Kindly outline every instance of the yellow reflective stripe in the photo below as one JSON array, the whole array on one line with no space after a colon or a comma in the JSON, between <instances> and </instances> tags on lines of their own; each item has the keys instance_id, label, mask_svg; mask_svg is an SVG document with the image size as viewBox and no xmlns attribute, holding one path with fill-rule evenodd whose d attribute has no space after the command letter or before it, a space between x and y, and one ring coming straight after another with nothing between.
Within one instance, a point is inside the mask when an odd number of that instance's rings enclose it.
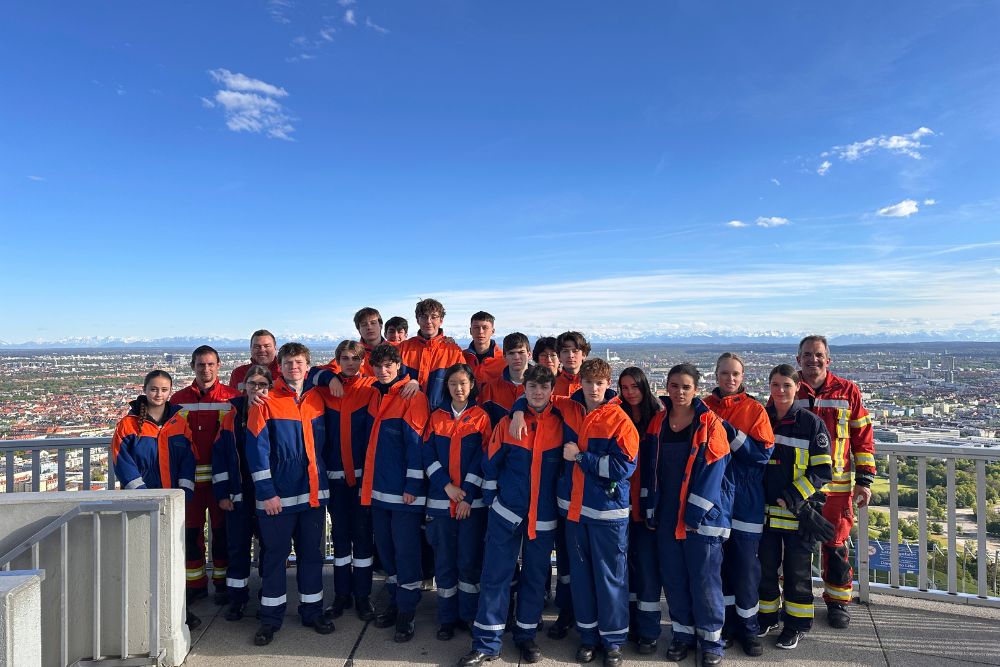
<instances>
[{"instance_id":1,"label":"yellow reflective stripe","mask_svg":"<svg viewBox=\"0 0 1000 667\"><path fill-rule=\"evenodd\" d=\"M804 468L808 467L808 463L809 457L808 451L804 449L795 449L795 455L794 466L797 468Z\"/></svg>"},{"instance_id":2,"label":"yellow reflective stripe","mask_svg":"<svg viewBox=\"0 0 1000 667\"><path fill-rule=\"evenodd\" d=\"M852 587L841 588L828 583L826 583L824 587L826 595L831 598L839 601L850 602L851 600Z\"/></svg>"},{"instance_id":3,"label":"yellow reflective stripe","mask_svg":"<svg viewBox=\"0 0 1000 667\"><path fill-rule=\"evenodd\" d=\"M792 512L786 509L776 505L767 505L767 511L769 515L794 518L795 516Z\"/></svg>"},{"instance_id":4,"label":"yellow reflective stripe","mask_svg":"<svg viewBox=\"0 0 1000 667\"><path fill-rule=\"evenodd\" d=\"M186 580L196 580L201 578L205 576L205 571L204 567L198 567L200 568L188 569L186 571Z\"/></svg>"},{"instance_id":5,"label":"yellow reflective stripe","mask_svg":"<svg viewBox=\"0 0 1000 667\"><path fill-rule=\"evenodd\" d=\"M850 470L846 471L839 471L834 473L832 477L832 482L845 482L850 481L851 477Z\"/></svg>"},{"instance_id":6,"label":"yellow reflective stripe","mask_svg":"<svg viewBox=\"0 0 1000 667\"><path fill-rule=\"evenodd\" d=\"M798 530L798 521L794 520L784 519L776 517L769 517L767 524L773 528L780 529L791 530L793 531Z\"/></svg>"},{"instance_id":7,"label":"yellow reflective stripe","mask_svg":"<svg viewBox=\"0 0 1000 667\"><path fill-rule=\"evenodd\" d=\"M824 486L822 490L826 493L832 493L847 492L851 490L852 486L851 481L842 482L838 481L836 482L831 482Z\"/></svg>"},{"instance_id":8,"label":"yellow reflective stripe","mask_svg":"<svg viewBox=\"0 0 1000 667\"><path fill-rule=\"evenodd\" d=\"M759 612L764 613L776 613L780 607L780 597L773 600L759 600Z\"/></svg>"},{"instance_id":9,"label":"yellow reflective stripe","mask_svg":"<svg viewBox=\"0 0 1000 667\"><path fill-rule=\"evenodd\" d=\"M849 424L851 428L860 428L867 425L872 424L872 420L869 414L855 420L850 420Z\"/></svg>"},{"instance_id":10,"label":"yellow reflective stripe","mask_svg":"<svg viewBox=\"0 0 1000 667\"><path fill-rule=\"evenodd\" d=\"M814 606L811 604L805 605L792 602L786 599L784 603L785 608L785 612L794 617L803 618L813 618L814 614Z\"/></svg>"},{"instance_id":11,"label":"yellow reflective stripe","mask_svg":"<svg viewBox=\"0 0 1000 667\"><path fill-rule=\"evenodd\" d=\"M830 455L826 454L822 454L809 457L810 465L817 465L828 464L832 465L832 459Z\"/></svg>"},{"instance_id":12,"label":"yellow reflective stripe","mask_svg":"<svg viewBox=\"0 0 1000 667\"><path fill-rule=\"evenodd\" d=\"M798 491L802 495L803 499L807 499L815 493L815 488L811 482L805 477L801 477L793 481L793 484Z\"/></svg>"},{"instance_id":13,"label":"yellow reflective stripe","mask_svg":"<svg viewBox=\"0 0 1000 667\"><path fill-rule=\"evenodd\" d=\"M865 452L855 453L855 464L857 465L873 467L875 466L875 462L874 457L872 454Z\"/></svg>"},{"instance_id":14,"label":"yellow reflective stripe","mask_svg":"<svg viewBox=\"0 0 1000 667\"><path fill-rule=\"evenodd\" d=\"M227 567L216 567L213 569L212 578L215 579L225 579L227 575Z\"/></svg>"}]
</instances>

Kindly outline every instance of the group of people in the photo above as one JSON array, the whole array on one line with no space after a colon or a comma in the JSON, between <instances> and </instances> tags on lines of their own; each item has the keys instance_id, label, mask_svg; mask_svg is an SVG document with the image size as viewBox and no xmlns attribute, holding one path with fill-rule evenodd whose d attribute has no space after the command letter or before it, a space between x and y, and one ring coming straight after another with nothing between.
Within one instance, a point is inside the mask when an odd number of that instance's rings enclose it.
<instances>
[{"instance_id":1,"label":"group of people","mask_svg":"<svg viewBox=\"0 0 1000 667\"><path fill-rule=\"evenodd\" d=\"M793 650L813 623L812 555L820 543L827 623L836 628L848 627L853 575L846 546L855 505L866 505L875 471L871 422L856 384L830 373L828 343L821 335L808 336L799 343L796 368L784 363L771 370L766 406L745 392L741 357L727 352L715 364L716 387L701 398L701 376L694 364L676 364L667 375L666 397L655 395L643 370L629 366L616 379L577 331L531 341L519 332L494 342L494 317L482 311L471 317L472 344L463 351L441 328L446 311L440 302L427 298L416 305L417 334L409 338L407 320L364 307L353 318L361 339L341 341L330 363L314 366L307 346L292 342L278 348L273 334L260 329L251 337L251 362L234 370L227 387L218 380L219 354L206 345L192 352L193 384L171 396L171 376L162 370L151 371L112 440L113 463L122 488L182 488L187 494L187 578L190 602L207 594L204 543L206 513L211 520L214 593L230 621L242 619L249 597L252 537L260 538L260 623L253 641L266 646L281 627L286 607L286 563L294 545L300 621L323 635L334 630L333 620L352 607L361 619L394 630L395 642L411 640L426 569L421 554L429 543L437 592L438 640L451 640L458 629L471 631L472 645L458 665L477 666L499 657L503 633L509 629L525 663L543 657L535 639L551 584L551 555L556 553L555 603L560 612L547 634L559 640L575 627L579 637L578 662L591 662L600 651L605 665L620 665L627 640L642 654L656 653L660 631L661 593L665 591L673 634L665 657L678 662L699 647L704 665L720 664L726 647L737 641L748 655L762 655L764 637L780 628L775 646ZM333 527L334 597L325 608L322 574L327 511ZM378 556L390 602L377 614L371 600L373 564Z\"/></svg>"}]
</instances>

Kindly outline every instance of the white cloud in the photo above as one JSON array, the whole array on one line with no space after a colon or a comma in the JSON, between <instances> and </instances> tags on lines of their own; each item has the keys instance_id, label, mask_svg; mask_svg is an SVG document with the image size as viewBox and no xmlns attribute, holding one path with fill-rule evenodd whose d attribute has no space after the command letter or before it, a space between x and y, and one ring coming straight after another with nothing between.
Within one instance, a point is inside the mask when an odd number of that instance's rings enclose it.
<instances>
[{"instance_id":1,"label":"white cloud","mask_svg":"<svg viewBox=\"0 0 1000 667\"><path fill-rule=\"evenodd\" d=\"M732 220L724 224L728 227L735 228L743 228L749 226L745 222L738 220Z\"/></svg>"},{"instance_id":2,"label":"white cloud","mask_svg":"<svg viewBox=\"0 0 1000 667\"><path fill-rule=\"evenodd\" d=\"M215 108L215 103L211 100L205 97L200 97L202 104L205 108Z\"/></svg>"},{"instance_id":3,"label":"white cloud","mask_svg":"<svg viewBox=\"0 0 1000 667\"><path fill-rule=\"evenodd\" d=\"M878 210L877 215L881 217L907 217L918 212L919 208L918 203L914 200L910 199L906 199L898 203Z\"/></svg>"},{"instance_id":4,"label":"white cloud","mask_svg":"<svg viewBox=\"0 0 1000 667\"><path fill-rule=\"evenodd\" d=\"M319 31L320 36L323 40L331 42L333 41L333 36L335 29L331 27L327 28L324 28Z\"/></svg>"},{"instance_id":5,"label":"white cloud","mask_svg":"<svg viewBox=\"0 0 1000 667\"><path fill-rule=\"evenodd\" d=\"M771 217L759 217L755 220L755 224L760 227L767 228L777 227L787 225L791 222L786 218L773 216Z\"/></svg>"},{"instance_id":6,"label":"white cloud","mask_svg":"<svg viewBox=\"0 0 1000 667\"><path fill-rule=\"evenodd\" d=\"M922 142L924 138L935 134L932 130L926 127L921 127L909 134L888 136L882 135L845 145L835 146L828 151L822 154L822 157L835 156L847 162L852 162L877 150L881 150L919 160L923 157L919 150L928 147Z\"/></svg>"},{"instance_id":7,"label":"white cloud","mask_svg":"<svg viewBox=\"0 0 1000 667\"><path fill-rule=\"evenodd\" d=\"M338 4L342 6L347 7L356 3L356 0L338 0Z\"/></svg>"},{"instance_id":8,"label":"white cloud","mask_svg":"<svg viewBox=\"0 0 1000 667\"><path fill-rule=\"evenodd\" d=\"M352 9L347 9L344 14L343 18L344 22L350 25L356 25L355 11Z\"/></svg>"},{"instance_id":9,"label":"white cloud","mask_svg":"<svg viewBox=\"0 0 1000 667\"><path fill-rule=\"evenodd\" d=\"M287 15L288 11L293 8L294 4L291 0L269 0L268 5L268 10L269 14L274 21L281 24L287 24L291 23L291 19Z\"/></svg>"},{"instance_id":10,"label":"white cloud","mask_svg":"<svg viewBox=\"0 0 1000 667\"><path fill-rule=\"evenodd\" d=\"M932 206L937 204L936 200L932 198L928 198L923 200L923 205L926 206Z\"/></svg>"},{"instance_id":11,"label":"white cloud","mask_svg":"<svg viewBox=\"0 0 1000 667\"><path fill-rule=\"evenodd\" d=\"M36 175L28 175L27 178L32 181L39 182L44 182L47 180L45 177Z\"/></svg>"},{"instance_id":12,"label":"white cloud","mask_svg":"<svg viewBox=\"0 0 1000 667\"><path fill-rule=\"evenodd\" d=\"M208 108L221 107L224 113L227 127L232 131L264 134L268 137L292 141L291 133L295 131L291 117L279 99L289 95L285 89L239 73L233 73L226 69L217 69L208 71L210 76L225 88L216 91L213 101L202 97L202 104Z\"/></svg>"},{"instance_id":13,"label":"white cloud","mask_svg":"<svg viewBox=\"0 0 1000 667\"><path fill-rule=\"evenodd\" d=\"M772 183L776 186L780 187L781 186L781 182L776 178L771 178L770 181Z\"/></svg>"},{"instance_id":14,"label":"white cloud","mask_svg":"<svg viewBox=\"0 0 1000 667\"><path fill-rule=\"evenodd\" d=\"M390 31L387 29L374 23L370 18L366 17L365 21L365 25L369 28L375 31L380 34L388 34Z\"/></svg>"},{"instance_id":15,"label":"white cloud","mask_svg":"<svg viewBox=\"0 0 1000 667\"><path fill-rule=\"evenodd\" d=\"M211 77L227 89L232 91L255 92L274 97L284 97L288 95L287 91L280 87L272 85L260 80L251 78L241 73L234 73L224 68L219 68L208 72Z\"/></svg>"},{"instance_id":16,"label":"white cloud","mask_svg":"<svg viewBox=\"0 0 1000 667\"><path fill-rule=\"evenodd\" d=\"M824 160L819 166L816 171L820 176L825 176L831 168L832 164L829 160Z\"/></svg>"}]
</instances>

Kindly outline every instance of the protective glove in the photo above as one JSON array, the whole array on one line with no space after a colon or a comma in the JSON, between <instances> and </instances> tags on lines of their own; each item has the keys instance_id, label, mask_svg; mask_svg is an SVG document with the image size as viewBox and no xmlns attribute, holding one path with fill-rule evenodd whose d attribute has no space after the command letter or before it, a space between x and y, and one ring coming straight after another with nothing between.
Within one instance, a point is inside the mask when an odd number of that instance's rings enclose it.
<instances>
[{"instance_id":1,"label":"protective glove","mask_svg":"<svg viewBox=\"0 0 1000 667\"><path fill-rule=\"evenodd\" d=\"M804 503L798 514L798 519L799 525L798 532L801 538L808 543L813 543L817 542L824 543L832 539L835 533L834 525L813 507L812 503Z\"/></svg>"}]
</instances>

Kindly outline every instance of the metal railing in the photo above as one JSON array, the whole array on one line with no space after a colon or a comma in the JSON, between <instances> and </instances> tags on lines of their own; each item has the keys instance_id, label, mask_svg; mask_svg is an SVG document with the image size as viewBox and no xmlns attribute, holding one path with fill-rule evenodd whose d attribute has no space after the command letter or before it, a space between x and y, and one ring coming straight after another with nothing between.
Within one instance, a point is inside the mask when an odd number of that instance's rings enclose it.
<instances>
[{"instance_id":1,"label":"metal railing","mask_svg":"<svg viewBox=\"0 0 1000 667\"><path fill-rule=\"evenodd\" d=\"M0 440L0 452L4 458L5 482L5 491L11 493L16 491L16 478L18 471L17 452L31 452L27 457L30 475L30 487L24 491L41 491L43 457L47 463L51 456L44 456L46 452L55 452L57 490L64 492L67 488L67 459L70 452L82 451L82 477L81 488L89 491L92 480L92 452L95 450L107 453L106 463L101 470L106 476L108 489L113 489L115 482L114 468L110 464L110 437L80 437L74 438L10 440Z\"/></svg>"},{"instance_id":2,"label":"metal railing","mask_svg":"<svg viewBox=\"0 0 1000 667\"><path fill-rule=\"evenodd\" d=\"M890 558L888 583L872 582L870 574L869 509L864 507L858 514L857 560L859 596L862 602L868 602L873 592L996 607L1000 607L1000 597L991 594L988 576L989 555L987 548L987 464L1000 462L1000 449L966 446L942 446L907 443L880 443L876 444L877 456L888 456L887 476L889 481L889 540ZM959 589L959 556L956 490L957 485L956 464L959 460L974 462L976 486L976 592L971 593ZM904 458L917 460L917 490L918 566L916 587L901 584L900 547L897 537L900 525L899 482L899 463ZM928 461L944 460L946 473L946 533L947 583L945 589L936 589L928 576L929 558L935 558L934 551L942 552L930 539L927 483ZM994 564L994 589L997 574ZM965 544L962 555L967 556Z\"/></svg>"},{"instance_id":3,"label":"metal railing","mask_svg":"<svg viewBox=\"0 0 1000 667\"><path fill-rule=\"evenodd\" d=\"M59 664L86 667L105 665L120 667L135 667L158 664L162 658L159 630L159 521L161 505L158 501L138 500L134 501L95 501L83 502L62 514L0 557L0 570L10 570L13 561L30 550L32 569L39 570L41 542L58 531L58 576L47 576L42 587L59 585ZM93 564L92 609L93 617L92 656L86 660L70 656L69 641L69 526L73 520L87 514L91 515L93 540L92 549ZM129 605L129 513L146 513L149 517L149 531L150 577L148 594L149 612L147 656L130 656L128 615ZM101 515L119 515L121 524L121 580L120 599L121 609L119 658L105 658L101 637L102 620L101 605L103 583L102 576ZM52 636L54 628L46 626L48 617L44 613L39 631L45 637ZM78 545L74 545L74 551L79 552Z\"/></svg>"}]
</instances>

